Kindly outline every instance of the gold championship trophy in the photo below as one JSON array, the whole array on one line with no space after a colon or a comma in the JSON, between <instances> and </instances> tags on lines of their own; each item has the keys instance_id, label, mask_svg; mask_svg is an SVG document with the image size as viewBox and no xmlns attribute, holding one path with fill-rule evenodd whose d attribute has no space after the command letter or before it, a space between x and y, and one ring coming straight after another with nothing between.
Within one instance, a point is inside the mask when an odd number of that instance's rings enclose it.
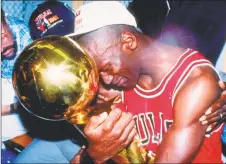
<instances>
[{"instance_id":1,"label":"gold championship trophy","mask_svg":"<svg viewBox=\"0 0 226 164\"><path fill-rule=\"evenodd\" d=\"M20 102L25 109L32 114L42 119L58 121L59 120L66 120L74 125L82 134L82 130L79 129L77 125L83 125L87 123L92 114L98 113L98 108L90 112L89 107L90 103L97 94L99 78L97 68L94 62L84 50L73 40L67 37L57 36L48 36L35 41L24 49L16 61L13 72L13 86ZM138 141L134 140L128 148L124 149L112 158L117 163L147 163L147 154L144 148L138 146Z\"/></svg>"}]
</instances>

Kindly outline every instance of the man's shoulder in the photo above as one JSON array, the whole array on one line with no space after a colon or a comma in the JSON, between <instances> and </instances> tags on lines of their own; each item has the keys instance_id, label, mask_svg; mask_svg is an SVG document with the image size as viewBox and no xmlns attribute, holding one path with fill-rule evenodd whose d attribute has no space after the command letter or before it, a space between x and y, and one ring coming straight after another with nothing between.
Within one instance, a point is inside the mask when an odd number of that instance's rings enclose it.
<instances>
[{"instance_id":1,"label":"man's shoulder","mask_svg":"<svg viewBox=\"0 0 226 164\"><path fill-rule=\"evenodd\" d=\"M202 64L204 65L199 65L193 68L190 73L188 77L189 79L202 78L206 80L211 79L209 78L214 79L218 81L219 79L219 75L216 70L211 64L205 64L207 65Z\"/></svg>"},{"instance_id":2,"label":"man's shoulder","mask_svg":"<svg viewBox=\"0 0 226 164\"><path fill-rule=\"evenodd\" d=\"M185 76L183 76L183 80L181 81L179 86L178 87L178 91L181 90L182 90L187 88L194 89L201 85L208 86L208 84L211 86L210 84L214 84L217 85L219 80L220 80L220 77L215 68L210 64L206 63L207 64L195 65L187 72ZM211 88L207 88L210 89L211 91Z\"/></svg>"},{"instance_id":3,"label":"man's shoulder","mask_svg":"<svg viewBox=\"0 0 226 164\"><path fill-rule=\"evenodd\" d=\"M177 51L176 51L178 56L177 59L177 61L174 67L174 69L177 69L182 71L183 72L181 76L183 76L182 80L183 79L187 79L205 76L213 76L219 78L219 76L215 68L211 62L207 59L205 57L202 53L196 50L190 48L186 49L182 49L182 48Z\"/></svg>"},{"instance_id":4,"label":"man's shoulder","mask_svg":"<svg viewBox=\"0 0 226 164\"><path fill-rule=\"evenodd\" d=\"M180 77L178 84L176 87L174 94L174 98L173 103L174 105L176 101L176 97L182 97L186 98L188 96L187 93L195 94L193 93L198 92L202 92L204 93L211 92L215 93L215 90L217 93L218 87L218 82L220 78L219 75L214 67L211 63L206 60L199 62L199 60L197 60L195 61L190 63L188 67L186 67L186 69ZM181 96L182 92L185 95Z\"/></svg>"}]
</instances>

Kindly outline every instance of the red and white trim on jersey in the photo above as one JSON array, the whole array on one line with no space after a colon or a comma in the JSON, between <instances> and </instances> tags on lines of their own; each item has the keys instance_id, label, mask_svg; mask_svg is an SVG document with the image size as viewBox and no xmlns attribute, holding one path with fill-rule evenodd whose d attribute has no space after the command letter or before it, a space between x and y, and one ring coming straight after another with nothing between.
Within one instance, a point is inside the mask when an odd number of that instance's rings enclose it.
<instances>
[{"instance_id":1,"label":"red and white trim on jersey","mask_svg":"<svg viewBox=\"0 0 226 164\"><path fill-rule=\"evenodd\" d=\"M181 76L178 81L173 92L172 101L172 107L174 103L174 98L175 98L179 90L183 84L187 79L195 68L202 66L208 66L212 68L213 70L214 68L211 63L204 59L200 59L202 60L192 61L194 62L190 63Z\"/></svg>"},{"instance_id":2,"label":"red and white trim on jersey","mask_svg":"<svg viewBox=\"0 0 226 164\"><path fill-rule=\"evenodd\" d=\"M199 60L195 61L190 64L189 65L183 73L181 77L179 79L173 92L173 94L171 102L172 106L173 106L175 98L178 92L183 85L184 83L190 75L195 68L202 66L208 66L212 68L216 73L216 75L217 73L220 80L220 76L211 63L204 59ZM209 134L206 134L205 137L210 137L211 134L217 132L222 129L223 124L222 123L219 127L214 130Z\"/></svg>"},{"instance_id":3,"label":"red and white trim on jersey","mask_svg":"<svg viewBox=\"0 0 226 164\"><path fill-rule=\"evenodd\" d=\"M153 98L160 95L163 92L167 85L170 80L177 70L181 68L186 61L187 63L189 59L190 61L192 57L200 52L194 51L190 50L192 49L187 49L179 58L176 63L169 72L169 73L165 75L165 76L161 81L158 86L153 89L149 90L142 89L139 85L136 85L136 88L134 88L134 91L139 95L145 98ZM205 63L209 63L211 66L211 64L208 60L204 59L201 60Z\"/></svg>"},{"instance_id":4,"label":"red and white trim on jersey","mask_svg":"<svg viewBox=\"0 0 226 164\"><path fill-rule=\"evenodd\" d=\"M143 89L137 85L133 90L127 90L122 92L122 101L124 104L126 110L134 115L134 120L135 120L138 133L141 139L141 145L145 146L151 153L153 157L157 150L159 145L162 141L163 137L173 123L173 105L175 97L185 81L189 76L194 69L198 67L205 66L211 67L214 71L214 68L208 60L206 60L202 54L198 52L191 49L187 49L179 58L176 62L172 68L164 77L161 81L159 85L153 89L149 90ZM193 162L201 162L209 163L211 162L220 163L221 146L220 139L222 125L216 130L204 138L203 144Z\"/></svg>"}]
</instances>

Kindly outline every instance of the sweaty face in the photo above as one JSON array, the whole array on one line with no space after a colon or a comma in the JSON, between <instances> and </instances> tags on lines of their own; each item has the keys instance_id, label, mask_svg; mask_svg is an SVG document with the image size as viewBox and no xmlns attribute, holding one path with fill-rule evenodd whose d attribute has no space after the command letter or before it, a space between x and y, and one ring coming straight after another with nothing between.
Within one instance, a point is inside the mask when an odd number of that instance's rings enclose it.
<instances>
[{"instance_id":1,"label":"sweaty face","mask_svg":"<svg viewBox=\"0 0 226 164\"><path fill-rule=\"evenodd\" d=\"M1 54L5 57L11 57L14 53L15 50L14 45L13 37L8 27L5 25L1 23Z\"/></svg>"},{"instance_id":2,"label":"sweaty face","mask_svg":"<svg viewBox=\"0 0 226 164\"><path fill-rule=\"evenodd\" d=\"M124 66L121 62L120 65L117 63L116 64L114 59L114 61L109 60L105 65L104 63L100 69L100 76L104 83L105 84L111 88L120 89L126 89L133 88L136 84L137 79L136 74L133 70L128 67L127 68L127 63L124 64ZM121 58L117 59L120 60L120 59Z\"/></svg>"},{"instance_id":3,"label":"sweaty face","mask_svg":"<svg viewBox=\"0 0 226 164\"><path fill-rule=\"evenodd\" d=\"M85 47L90 55L93 57L97 64L100 76L100 77L103 82L108 88L120 90L129 89L135 87L139 77L139 71L135 61L131 56L129 56L122 51L119 44L115 44L117 45L109 46L105 48L102 47L100 50L96 44L95 46L89 45L89 47Z\"/></svg>"}]
</instances>

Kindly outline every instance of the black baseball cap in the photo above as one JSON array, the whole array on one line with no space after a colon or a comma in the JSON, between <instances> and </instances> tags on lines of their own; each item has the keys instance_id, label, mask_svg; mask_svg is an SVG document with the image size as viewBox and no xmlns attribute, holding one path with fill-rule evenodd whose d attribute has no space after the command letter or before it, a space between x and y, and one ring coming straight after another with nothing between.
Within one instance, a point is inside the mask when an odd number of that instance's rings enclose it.
<instances>
[{"instance_id":1,"label":"black baseball cap","mask_svg":"<svg viewBox=\"0 0 226 164\"><path fill-rule=\"evenodd\" d=\"M29 23L30 33L33 40L46 36L51 35L58 35L63 36L72 33L74 30L74 26L75 14L72 10L72 9L62 2L56 1L47 1L43 3L38 5L37 7L33 12L29 20Z\"/></svg>"}]
</instances>

